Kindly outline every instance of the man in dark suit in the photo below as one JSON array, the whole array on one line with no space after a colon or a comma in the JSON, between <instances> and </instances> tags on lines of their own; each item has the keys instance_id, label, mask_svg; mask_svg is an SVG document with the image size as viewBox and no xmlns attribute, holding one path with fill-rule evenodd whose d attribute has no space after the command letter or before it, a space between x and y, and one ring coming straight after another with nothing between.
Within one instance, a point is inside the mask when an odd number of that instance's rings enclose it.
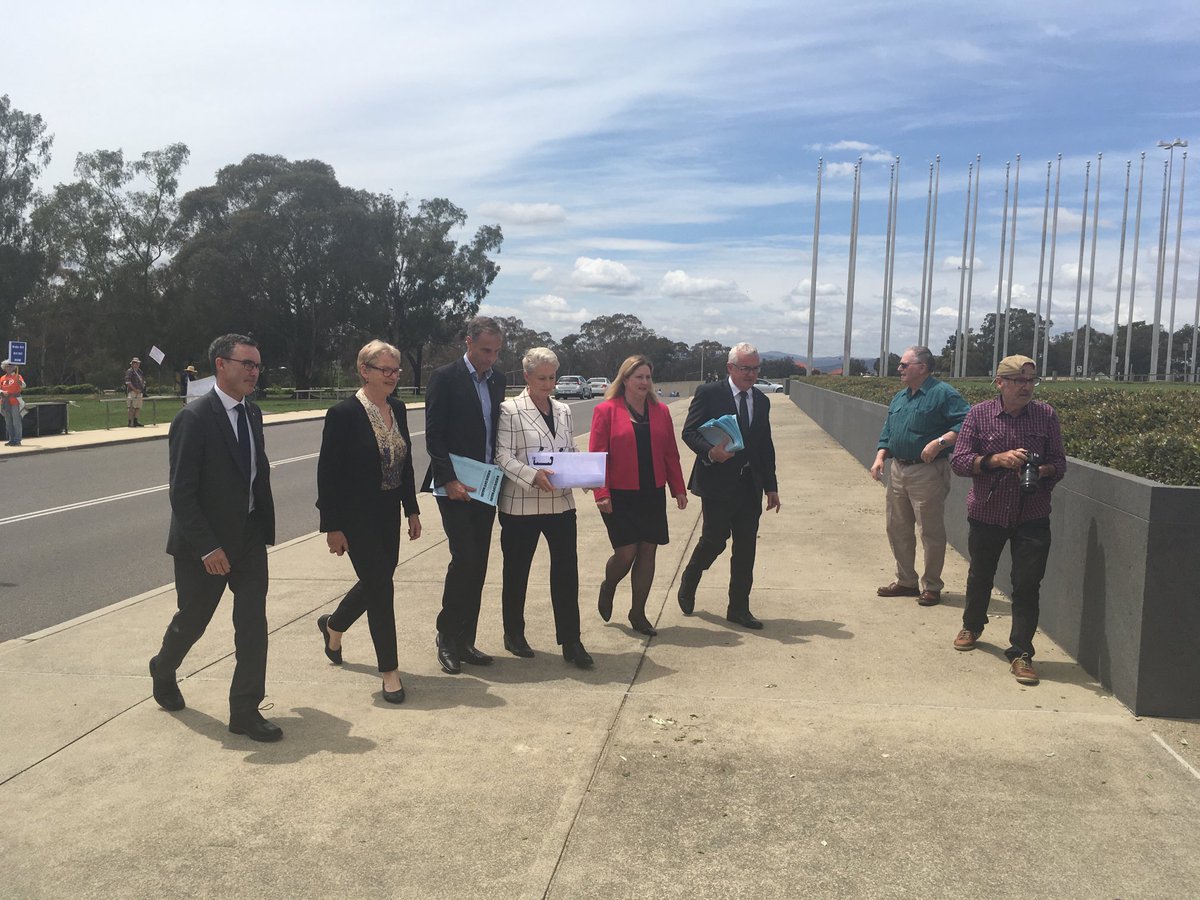
<instances>
[{"instance_id":1,"label":"man in dark suit","mask_svg":"<svg viewBox=\"0 0 1200 900\"><path fill-rule=\"evenodd\" d=\"M245 398L254 391L262 361L254 339L230 333L214 340L208 351L217 384L211 392L181 410L170 424L169 441L171 523L166 552L174 557L178 609L166 631L159 653L149 661L155 701L171 712L185 707L175 673L193 644L202 636L227 585L233 589L236 664L231 685L229 731L261 742L281 739L282 731L258 712L264 696L268 636L265 604L268 585L267 546L275 541L274 510L260 409Z\"/></svg>"},{"instance_id":2,"label":"man in dark suit","mask_svg":"<svg viewBox=\"0 0 1200 900\"><path fill-rule=\"evenodd\" d=\"M503 344L503 331L492 317L475 317L467 324L466 351L462 358L432 372L426 388L426 441L430 464L421 490L444 489L445 496L436 496L451 554L437 626L436 648L439 665L447 674L459 674L462 662L477 665L489 665L493 658L474 647L496 508L470 498L471 490L457 478L450 453L492 464L500 411L505 392L505 375L494 368Z\"/></svg>"},{"instance_id":3,"label":"man in dark suit","mask_svg":"<svg viewBox=\"0 0 1200 900\"><path fill-rule=\"evenodd\" d=\"M697 455L688 488L702 499L702 534L681 577L678 602L685 616L694 612L695 592L703 574L724 551L727 541L732 536L727 620L751 629L762 629L762 624L749 610L759 522L762 511L762 496L765 491L768 511L780 509L773 442L769 418L770 400L754 387L761 368L758 352L751 344L739 343L732 348L727 365L728 379L698 386L689 409L681 437ZM723 442L714 446L700 431L701 424L728 413L737 416L745 447L734 453L726 452Z\"/></svg>"}]
</instances>

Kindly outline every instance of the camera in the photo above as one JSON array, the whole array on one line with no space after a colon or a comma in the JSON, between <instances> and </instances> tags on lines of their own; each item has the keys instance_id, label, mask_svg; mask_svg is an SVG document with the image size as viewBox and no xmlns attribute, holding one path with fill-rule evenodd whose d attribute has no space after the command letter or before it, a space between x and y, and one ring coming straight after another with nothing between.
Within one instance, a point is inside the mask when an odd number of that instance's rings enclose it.
<instances>
[{"instance_id":1,"label":"camera","mask_svg":"<svg viewBox=\"0 0 1200 900\"><path fill-rule=\"evenodd\" d=\"M1029 451L1019 473L1021 489L1025 494L1032 494L1037 492L1040 481L1039 468L1043 461L1043 457L1038 453Z\"/></svg>"}]
</instances>

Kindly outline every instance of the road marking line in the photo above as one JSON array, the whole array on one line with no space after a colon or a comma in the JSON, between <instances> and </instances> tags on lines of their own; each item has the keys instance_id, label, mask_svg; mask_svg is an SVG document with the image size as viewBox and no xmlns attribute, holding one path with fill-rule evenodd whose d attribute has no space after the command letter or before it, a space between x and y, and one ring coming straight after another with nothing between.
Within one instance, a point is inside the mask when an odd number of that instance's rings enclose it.
<instances>
[{"instance_id":1,"label":"road marking line","mask_svg":"<svg viewBox=\"0 0 1200 900\"><path fill-rule=\"evenodd\" d=\"M1188 771L1196 778L1200 781L1200 772L1194 767L1177 752L1157 733L1152 731L1151 734L1160 745L1169 753Z\"/></svg>"}]
</instances>

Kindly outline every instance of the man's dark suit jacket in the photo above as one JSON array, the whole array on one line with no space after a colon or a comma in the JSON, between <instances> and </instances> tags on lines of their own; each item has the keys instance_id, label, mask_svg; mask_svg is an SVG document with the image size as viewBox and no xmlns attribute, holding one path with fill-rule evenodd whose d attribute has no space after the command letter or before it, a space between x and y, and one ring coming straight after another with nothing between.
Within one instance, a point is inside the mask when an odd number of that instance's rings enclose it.
<instances>
[{"instance_id":1,"label":"man's dark suit jacket","mask_svg":"<svg viewBox=\"0 0 1200 900\"><path fill-rule=\"evenodd\" d=\"M381 495L382 472L377 441L366 410L356 396L334 405L326 415L317 474L318 490L317 505L320 511L320 532L351 532L374 527L372 501ZM399 497L406 517L419 514L412 459L412 444L408 429L405 404L393 396L387 400L401 435L410 448L403 466Z\"/></svg>"},{"instance_id":2,"label":"man's dark suit jacket","mask_svg":"<svg viewBox=\"0 0 1200 900\"><path fill-rule=\"evenodd\" d=\"M481 461L485 460L487 437L480 400L471 373L463 358L431 372L426 391L426 441L430 464L423 481L421 491L429 491L457 478L449 457L451 453ZM492 404L492 448L494 452L501 406L505 393L505 374L493 369L488 383Z\"/></svg>"},{"instance_id":3,"label":"man's dark suit jacket","mask_svg":"<svg viewBox=\"0 0 1200 900\"><path fill-rule=\"evenodd\" d=\"M170 499L172 514L166 553L177 557L200 559L219 547L229 550L240 545L249 514L250 474L241 467L236 434L215 389L182 409L174 418L169 430ZM254 482L255 517L268 546L275 542L275 519L268 458L265 451L261 409L246 399L248 423L255 444L257 477Z\"/></svg>"},{"instance_id":4,"label":"man's dark suit jacket","mask_svg":"<svg viewBox=\"0 0 1200 900\"><path fill-rule=\"evenodd\" d=\"M748 401L753 403L750 434L745 437L745 448L723 463L710 463L707 454L714 445L699 431L700 426L711 419L727 414L737 415L737 403L727 380L699 385L692 400L682 432L683 441L698 455L688 485L691 492L700 497L721 498L733 493L744 465L749 464L756 489L769 492L777 492L776 462L769 418L770 399L753 387L748 393Z\"/></svg>"}]
</instances>

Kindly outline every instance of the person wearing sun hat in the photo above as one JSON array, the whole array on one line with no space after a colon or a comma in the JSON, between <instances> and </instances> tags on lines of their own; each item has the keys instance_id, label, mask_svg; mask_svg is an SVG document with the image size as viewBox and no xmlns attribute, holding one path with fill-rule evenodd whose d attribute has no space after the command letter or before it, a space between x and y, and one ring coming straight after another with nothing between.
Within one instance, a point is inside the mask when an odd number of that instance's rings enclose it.
<instances>
[{"instance_id":1,"label":"person wearing sun hat","mask_svg":"<svg viewBox=\"0 0 1200 900\"><path fill-rule=\"evenodd\" d=\"M974 405L964 420L951 460L952 471L973 481L967 500L970 562L962 627L953 643L956 650L974 650L985 628L995 573L1004 547L1009 546L1011 559L1012 609L1009 645L1005 651L1013 677L1021 684L1034 685L1039 681L1032 663L1040 606L1040 584L1045 572L1051 541L1051 491L1066 473L1066 460L1057 413L1049 404L1032 399L1038 381L1036 363L1028 357L1016 355L1000 360L994 381L999 396Z\"/></svg>"},{"instance_id":2,"label":"person wearing sun hat","mask_svg":"<svg viewBox=\"0 0 1200 900\"><path fill-rule=\"evenodd\" d=\"M144 373L140 369L140 358L135 357L130 360L130 368L125 372L124 383L127 394L128 427L143 427L138 418L143 402L146 382Z\"/></svg>"}]
</instances>

